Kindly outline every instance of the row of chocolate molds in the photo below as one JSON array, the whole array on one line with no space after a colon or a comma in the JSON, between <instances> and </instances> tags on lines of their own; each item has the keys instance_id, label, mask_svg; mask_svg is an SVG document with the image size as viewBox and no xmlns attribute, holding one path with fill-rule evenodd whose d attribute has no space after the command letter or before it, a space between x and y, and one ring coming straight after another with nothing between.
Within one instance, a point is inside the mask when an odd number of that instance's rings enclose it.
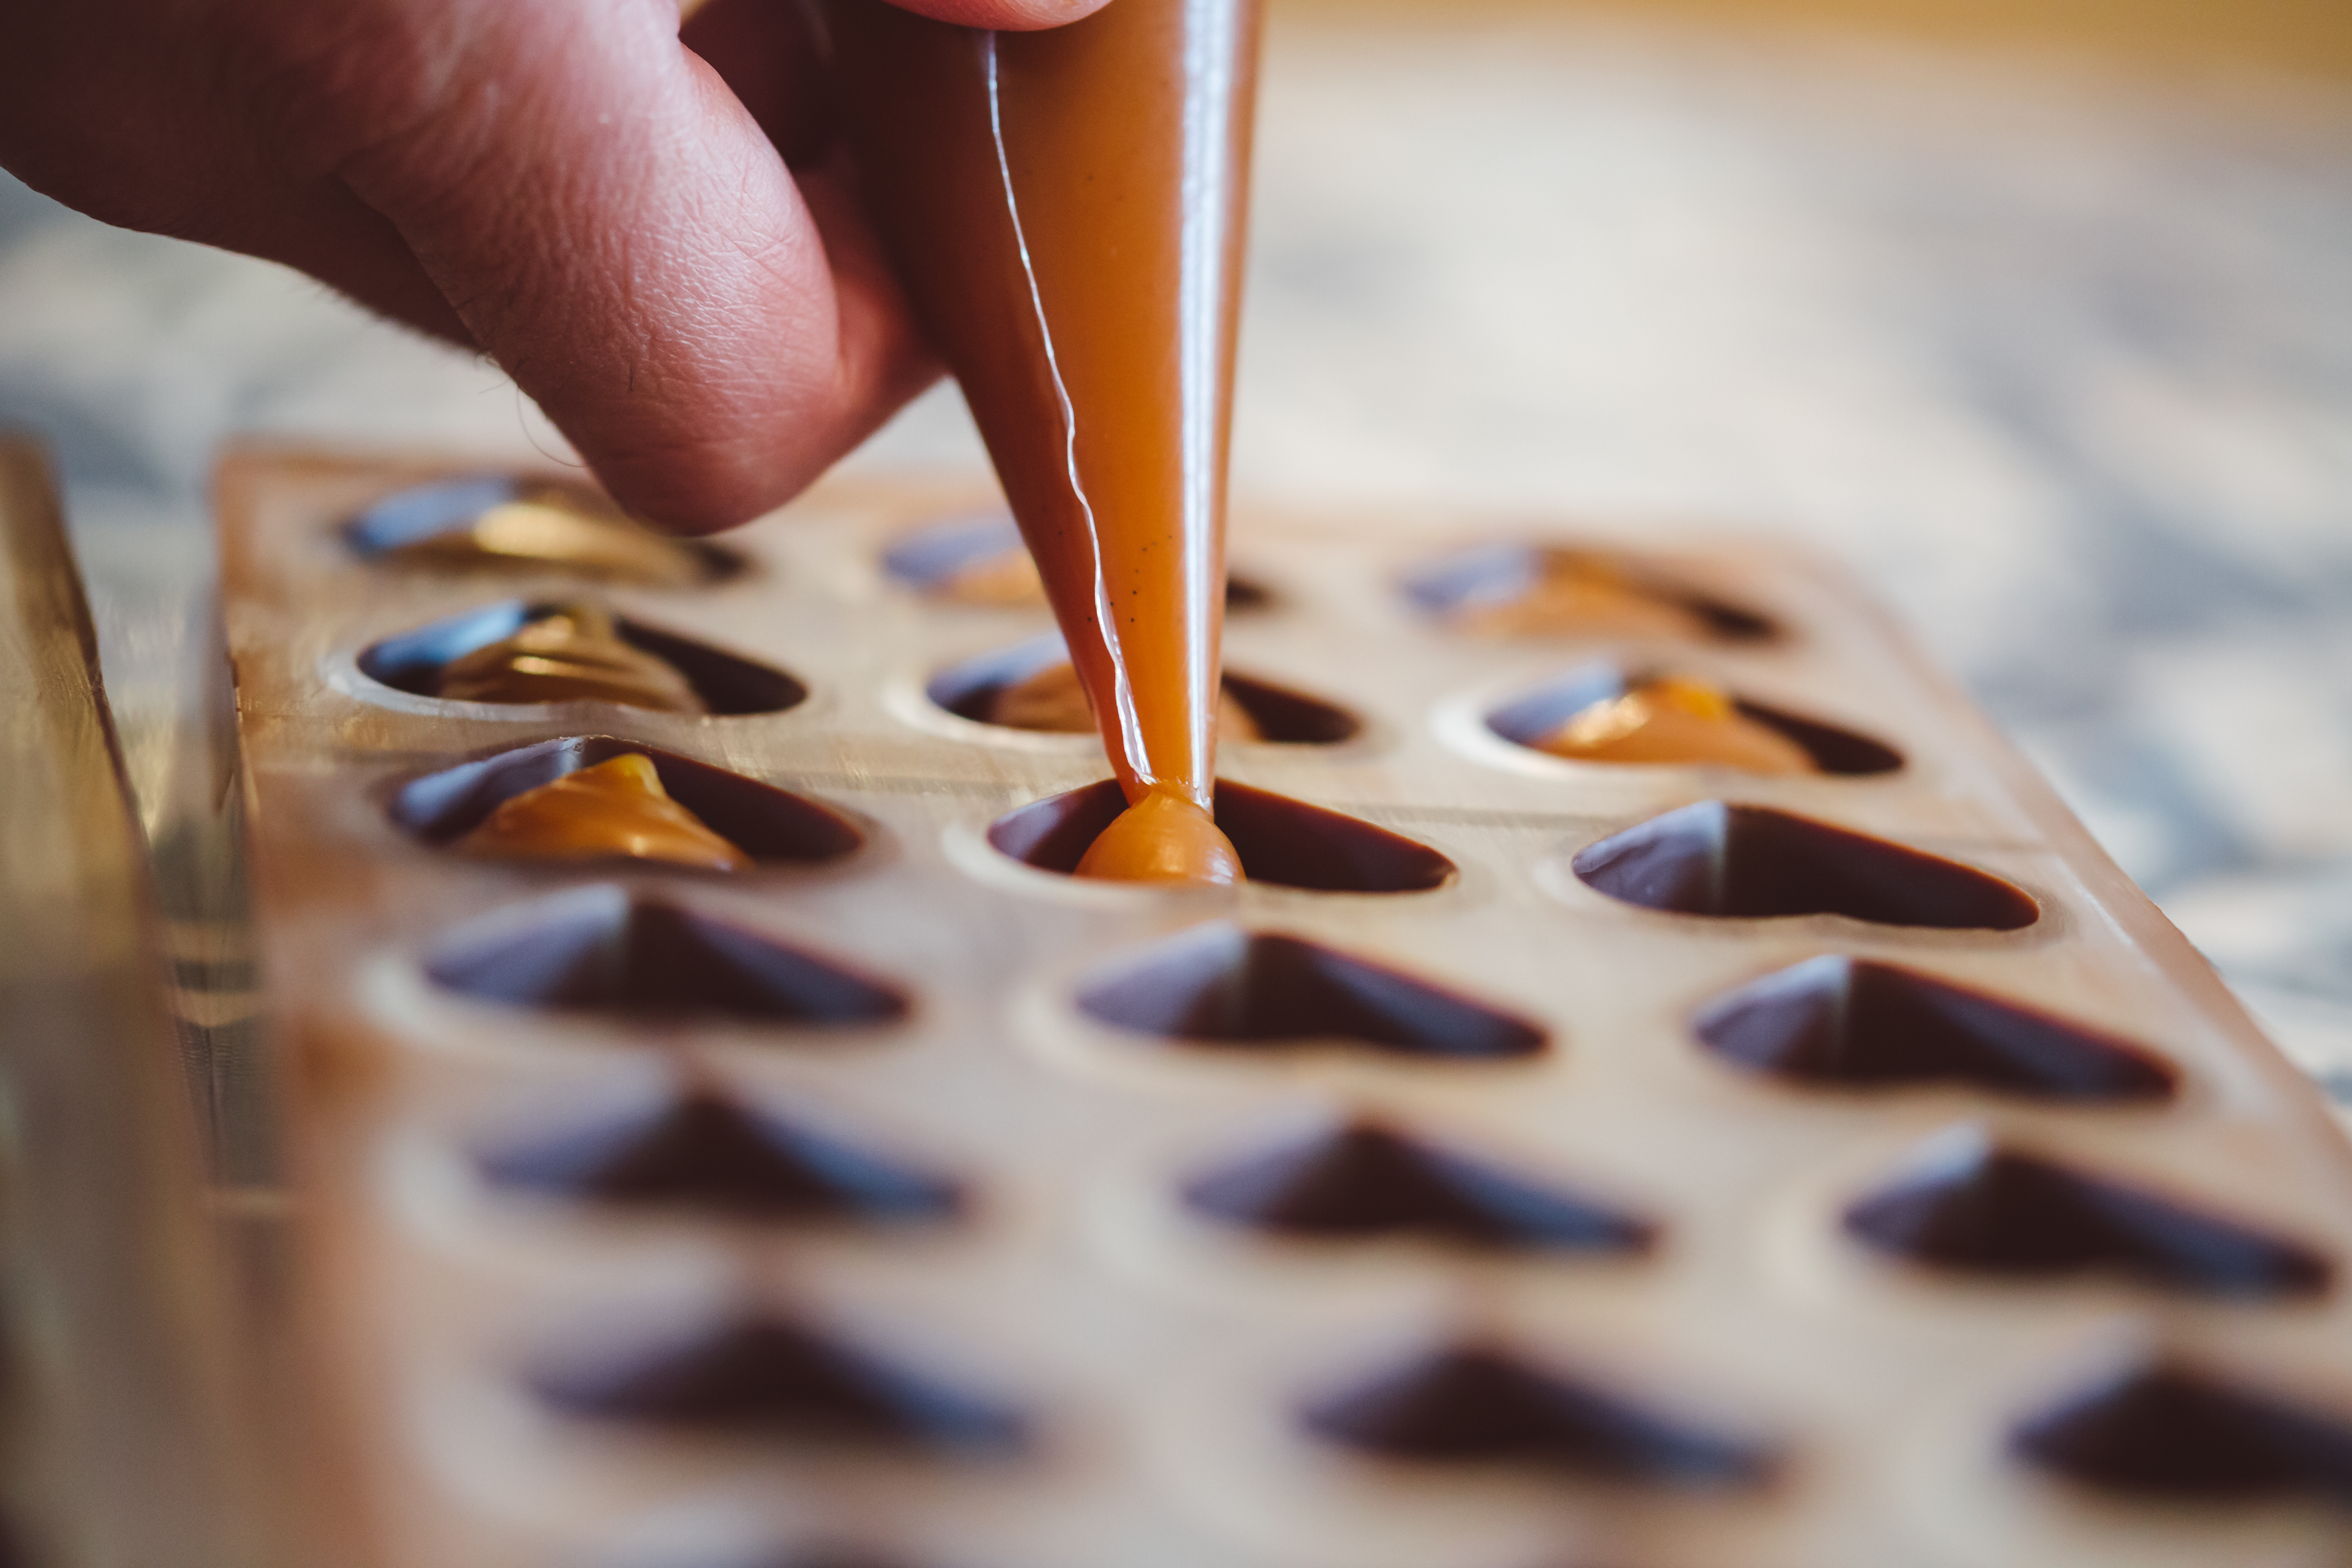
<instances>
[{"instance_id":1,"label":"row of chocolate molds","mask_svg":"<svg viewBox=\"0 0 2352 1568\"><path fill-rule=\"evenodd\" d=\"M739 1562L757 1541L861 1540L938 1563L1919 1562L2322 1561L2332 1527L2290 1507L2201 1523L2089 1501L2000 1457L2017 1421L2139 1356L2243 1366L2257 1387L2342 1373L2343 1308L2323 1277L2274 1291L1983 1283L1886 1262L1853 1237L1853 1210L1904 1170L1981 1168L2001 1149L2176 1194L2306 1250L2323 1276L2343 1253L2342 1159L2302 1091L2170 933L1946 692L1922 680L1835 589L1760 551L1744 584L1792 634L1736 656L1759 679L1804 681L1907 756L1900 773L1738 790L1958 856L2026 889L2040 917L2013 931L1896 930L1836 917L1728 921L1629 907L1575 875L1580 847L1698 793L1687 773L1471 769L1415 718L1520 657L1421 632L1361 597L1443 540L1238 534L1282 612L1234 624L1234 650L1371 719L1362 747L1234 750L1228 772L1378 820L1460 868L1427 890L1372 898L1248 887L1236 900L1137 896L1014 866L988 842L992 821L1100 770L1080 747L1005 745L912 722L888 697L1015 615L903 604L874 564L891 539L944 509L934 496L821 498L750 544L752 571L646 605L804 679L811 700L775 717L689 721L599 710L598 727L789 784L848 812L865 843L828 867L739 879L520 871L439 853L388 816L403 784L572 718L392 709L335 678L354 648L480 596L465 579L388 584L332 552L331 520L400 479L392 468L258 468L230 483L233 600L278 975L310 1058L367 1065L364 1092L313 1098L306 1131L341 1236L321 1270L342 1310L396 1560ZM932 1466L782 1458L761 1444L683 1442L550 1414L546 1367L753 1303L962 1373L1040 1424L1025 1460ZM1835 953L1906 967L2096 1024L2179 1075L2177 1090L2091 1110L1953 1088L1806 1087L1729 1066L1696 1035L1744 985ZM483 1163L578 1129L595 1108L700 1086L967 1183L969 1206L927 1237L625 1221L487 1181ZM1169 1196L1248 1142L1366 1116L1582 1193L1646 1229L1643 1245L1566 1258L1236 1240ZM1427 1480L1428 1466L1345 1460L1291 1422L1305 1404L1419 1347L1454 1345L1475 1386L1497 1347L1722 1437L1692 1462L1736 1484L1696 1489ZM1077 1002L1159 963L1190 973L1301 941L1425 980L1543 1037L1545 1048L1440 1060L1397 1049L1204 1049L1110 1023ZM467 963L563 920L619 926L665 908L671 924L770 934L907 1005L839 1028L569 1012L548 994L468 995ZM270 850L312 844L367 870L358 900Z\"/></svg>"},{"instance_id":2,"label":"row of chocolate molds","mask_svg":"<svg viewBox=\"0 0 2352 1568\"><path fill-rule=\"evenodd\" d=\"M1314 531L1255 529L1246 515L1236 521L1234 552L1261 585L1261 603L1228 618L1228 664L1235 672L1320 702L1326 734L1356 721L1352 737L1321 743L1227 747L1224 771L1246 783L1276 759L1328 798L1401 802L1445 798L1465 760L1504 776L1484 784L1496 805L1551 809L1562 796L1625 808L1689 792L1690 771L1580 763L1533 752L1495 731L1530 700L1621 673L1669 669L1710 677L1771 709L1832 727L1860 743L1842 750L1832 773L1793 780L1733 776L1752 800L1830 798L1867 816L1879 797L1899 795L1908 827L1998 842L2032 837L1961 736L1922 731L1906 708L1923 674L1910 659L1881 672L1864 655L1874 628L1812 613L1841 602L1840 585L1770 550L1718 546L1710 556L1664 552L1660 573L1721 604L1748 606L1779 636L1710 642L1649 639L1478 640L1445 629L1407 591L1418 573L1476 552L1441 538L1383 536L1371 521L1328 529L1348 552L1337 558ZM341 645L314 651L338 688L391 708L462 722L483 740L555 718L546 708L444 702L402 689L405 673L435 648L487 639L535 601L586 596L616 607L667 657L689 638L734 667L710 681L723 732L759 746L767 763L814 777L827 770L825 750L852 742L869 772L910 766L942 737L999 753L990 767L1045 777L1099 776L1098 748L1087 736L1045 735L977 722L950 710L992 662L1019 668L1043 658L1044 609L975 608L929 597L888 568L891 545L979 504L968 490L930 497L861 505L853 498L792 522L766 522L734 542L739 569L709 585L662 590L583 584L555 571L537 578L369 566L333 529L314 530L292 547L320 573L365 575L371 600ZM1381 658L1333 660L1327 644L1335 634L1365 638ZM646 738L698 732L706 721L634 717Z\"/></svg>"}]
</instances>

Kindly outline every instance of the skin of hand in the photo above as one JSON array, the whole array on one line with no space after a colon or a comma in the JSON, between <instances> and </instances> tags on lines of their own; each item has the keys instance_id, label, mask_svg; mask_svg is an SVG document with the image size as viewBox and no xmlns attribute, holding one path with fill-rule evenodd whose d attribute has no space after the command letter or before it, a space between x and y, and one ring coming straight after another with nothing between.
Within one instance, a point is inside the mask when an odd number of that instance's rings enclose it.
<instances>
[{"instance_id":1,"label":"skin of hand","mask_svg":"<svg viewBox=\"0 0 2352 1568\"><path fill-rule=\"evenodd\" d=\"M49 196L112 224L233 249L302 269L380 313L493 357L562 428L623 506L679 532L722 529L782 503L938 375L861 214L851 173L828 137L824 79L807 16L796 0L712 0L682 22L672 0L0 0L0 165ZM967 26L1025 30L1079 19L1106 0L897 0L908 9Z\"/></svg>"}]
</instances>

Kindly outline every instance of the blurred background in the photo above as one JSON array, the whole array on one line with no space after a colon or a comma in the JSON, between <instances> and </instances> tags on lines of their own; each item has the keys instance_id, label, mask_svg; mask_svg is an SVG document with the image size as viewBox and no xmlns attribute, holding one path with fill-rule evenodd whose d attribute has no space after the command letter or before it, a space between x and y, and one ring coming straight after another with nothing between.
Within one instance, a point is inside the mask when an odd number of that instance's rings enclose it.
<instances>
[{"instance_id":1,"label":"blurred background","mask_svg":"<svg viewBox=\"0 0 2352 1568\"><path fill-rule=\"evenodd\" d=\"M1274 0L1261 115L1254 258L1242 355L1236 493L1333 513L1354 504L1767 530L1809 541L1858 570L2044 768L2117 858L2218 963L2291 1054L2352 1106L2352 5L2336 0L1669 0L1598 9L1533 0ZM225 436L260 430L513 458L564 448L495 367L389 329L283 269L81 220L0 175L0 420L40 432L60 463L142 809L168 860L174 813L218 784L217 761L189 769L211 659L206 471ZM971 468L984 461L951 389L913 407L853 465Z\"/></svg>"}]
</instances>

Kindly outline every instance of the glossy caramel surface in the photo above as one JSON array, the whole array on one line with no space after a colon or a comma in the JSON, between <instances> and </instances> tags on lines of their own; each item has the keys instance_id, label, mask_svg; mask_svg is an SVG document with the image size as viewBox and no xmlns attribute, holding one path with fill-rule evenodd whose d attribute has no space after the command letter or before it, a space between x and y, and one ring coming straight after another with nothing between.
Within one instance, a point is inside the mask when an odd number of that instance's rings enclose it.
<instances>
[{"instance_id":1,"label":"glossy caramel surface","mask_svg":"<svg viewBox=\"0 0 2352 1568\"><path fill-rule=\"evenodd\" d=\"M1622 695L1592 703L1534 742L1536 748L1565 758L1625 764L1713 764L1772 775L1817 773L1811 755L1793 740L1741 712L1727 695L1706 682L1672 676L1642 682Z\"/></svg>"},{"instance_id":2,"label":"glossy caramel surface","mask_svg":"<svg viewBox=\"0 0 2352 1568\"><path fill-rule=\"evenodd\" d=\"M640 753L627 753L568 774L506 800L456 845L461 852L487 857L572 859L626 858L719 870L748 868L751 858L667 795L653 761Z\"/></svg>"},{"instance_id":3,"label":"glossy caramel surface","mask_svg":"<svg viewBox=\"0 0 2352 1568\"><path fill-rule=\"evenodd\" d=\"M600 578L666 586L688 586L704 580L709 569L688 544L649 531L615 510L550 486L488 507L467 524L399 547L394 553L406 557L464 563L547 564Z\"/></svg>"},{"instance_id":4,"label":"glossy caramel surface","mask_svg":"<svg viewBox=\"0 0 2352 1568\"><path fill-rule=\"evenodd\" d=\"M683 674L665 660L624 640L611 614L593 605L571 605L541 613L510 636L452 659L439 673L436 694L446 699L514 704L592 700L662 711L699 714L709 708Z\"/></svg>"},{"instance_id":5,"label":"glossy caramel surface","mask_svg":"<svg viewBox=\"0 0 2352 1568\"><path fill-rule=\"evenodd\" d=\"M1233 884L1244 879L1239 854L1213 819L1210 811L1171 788L1157 787L1126 808L1094 841L1075 868L1077 876L1117 880Z\"/></svg>"},{"instance_id":6,"label":"glossy caramel surface","mask_svg":"<svg viewBox=\"0 0 2352 1568\"><path fill-rule=\"evenodd\" d=\"M1476 635L1497 637L1562 635L1650 636L1696 639L1709 635L1706 618L1693 609L1635 581L1603 558L1564 551L1547 552L1534 579L1507 596L1472 598L1454 610L1449 618L1458 629Z\"/></svg>"}]
</instances>

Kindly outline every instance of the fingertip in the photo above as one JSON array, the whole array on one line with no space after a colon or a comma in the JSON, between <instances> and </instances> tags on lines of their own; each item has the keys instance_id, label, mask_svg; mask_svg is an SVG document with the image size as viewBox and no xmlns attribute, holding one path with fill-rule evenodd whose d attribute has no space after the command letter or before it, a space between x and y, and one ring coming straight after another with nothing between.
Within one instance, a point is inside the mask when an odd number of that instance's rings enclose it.
<instances>
[{"instance_id":1,"label":"fingertip","mask_svg":"<svg viewBox=\"0 0 2352 1568\"><path fill-rule=\"evenodd\" d=\"M846 381L813 404L782 407L755 397L709 409L698 429L658 428L650 421L597 425L566 431L608 493L630 514L668 533L698 537L734 528L776 510L795 498L940 376L939 364L911 331L883 333L892 341L869 344L845 365Z\"/></svg>"},{"instance_id":2,"label":"fingertip","mask_svg":"<svg viewBox=\"0 0 2352 1568\"><path fill-rule=\"evenodd\" d=\"M592 450L583 453L598 479L615 502L633 516L670 534L698 537L731 529L780 507L805 484L772 447L761 450L743 441L720 439L667 446Z\"/></svg>"}]
</instances>

